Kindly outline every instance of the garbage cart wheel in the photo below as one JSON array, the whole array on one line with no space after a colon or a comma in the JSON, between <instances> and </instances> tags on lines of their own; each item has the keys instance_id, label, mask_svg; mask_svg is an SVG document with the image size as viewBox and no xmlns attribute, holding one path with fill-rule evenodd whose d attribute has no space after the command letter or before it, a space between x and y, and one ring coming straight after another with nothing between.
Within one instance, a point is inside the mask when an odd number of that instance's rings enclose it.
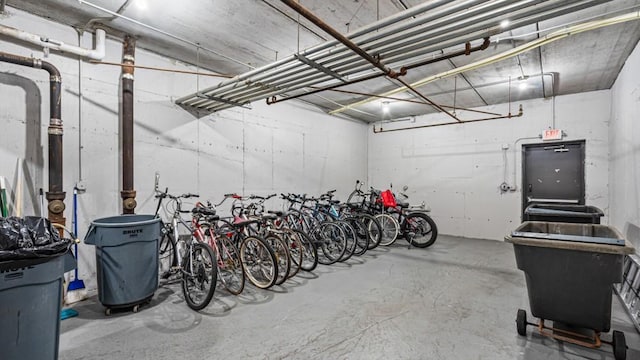
<instances>
[{"instance_id":1,"label":"garbage cart wheel","mask_svg":"<svg viewBox=\"0 0 640 360\"><path fill-rule=\"evenodd\" d=\"M132 308L133 313L137 313L139 310L139 305L137 305L133 306L133 310Z\"/></svg>"},{"instance_id":2,"label":"garbage cart wheel","mask_svg":"<svg viewBox=\"0 0 640 360\"><path fill-rule=\"evenodd\" d=\"M613 331L613 339L612 343L613 347L614 357L617 360L626 360L626 352L627 350L625 336L623 332L619 331Z\"/></svg>"},{"instance_id":3,"label":"garbage cart wheel","mask_svg":"<svg viewBox=\"0 0 640 360\"><path fill-rule=\"evenodd\" d=\"M111 310L110 308L106 308L105 310L105 314L106 316L110 316L111 314Z\"/></svg>"},{"instance_id":4,"label":"garbage cart wheel","mask_svg":"<svg viewBox=\"0 0 640 360\"><path fill-rule=\"evenodd\" d=\"M526 311L522 309L518 309L517 314L516 322L517 326L517 330L518 334L522 336L526 336L527 316Z\"/></svg>"}]
</instances>

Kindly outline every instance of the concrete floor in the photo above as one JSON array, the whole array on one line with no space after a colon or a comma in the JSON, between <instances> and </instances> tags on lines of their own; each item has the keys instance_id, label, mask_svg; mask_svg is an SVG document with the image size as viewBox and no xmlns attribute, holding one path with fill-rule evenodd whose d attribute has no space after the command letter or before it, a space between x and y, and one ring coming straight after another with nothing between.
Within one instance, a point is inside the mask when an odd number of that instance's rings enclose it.
<instances>
[{"instance_id":1,"label":"concrete floor","mask_svg":"<svg viewBox=\"0 0 640 360\"><path fill-rule=\"evenodd\" d=\"M541 337L530 327L526 338L517 335L515 321L517 308L529 309L523 273L516 269L512 246L508 243L440 236L435 245L428 249L406 248L404 240L391 247L378 249L342 264L319 266L314 273L303 274L272 290L260 290L249 286L237 297L218 289L210 306L200 312L191 311L185 303L178 283L160 287L150 304L137 313L123 312L107 317L96 297L75 305L80 316L61 322L60 359L314 359L600 359L613 359L610 345L604 345L601 349L591 350ZM613 299L612 328L625 332L629 348L626 359L640 359L640 336L628 319L616 297Z\"/></svg>"}]
</instances>

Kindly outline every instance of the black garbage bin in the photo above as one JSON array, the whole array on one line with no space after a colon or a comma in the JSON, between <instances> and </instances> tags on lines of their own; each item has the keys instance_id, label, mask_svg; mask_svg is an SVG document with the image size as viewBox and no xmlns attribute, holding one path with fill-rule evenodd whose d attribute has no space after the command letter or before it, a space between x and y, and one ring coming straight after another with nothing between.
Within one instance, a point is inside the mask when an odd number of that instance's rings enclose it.
<instances>
[{"instance_id":1,"label":"black garbage bin","mask_svg":"<svg viewBox=\"0 0 640 360\"><path fill-rule=\"evenodd\" d=\"M525 275L531 311L534 316L543 319L552 320L601 332L609 332L610 328L612 297L612 284L622 282L622 275L624 256L634 252L634 249L615 228L603 225L542 222L524 222L504 240L513 243L517 266Z\"/></svg>"},{"instance_id":2,"label":"black garbage bin","mask_svg":"<svg viewBox=\"0 0 640 360\"><path fill-rule=\"evenodd\" d=\"M75 261L69 250L71 240L59 238L48 220L34 217L0 219L0 359L5 360L39 359L48 360L58 358L60 315L62 302L64 273L75 268Z\"/></svg>"},{"instance_id":3,"label":"black garbage bin","mask_svg":"<svg viewBox=\"0 0 640 360\"><path fill-rule=\"evenodd\" d=\"M110 315L110 309L132 307L135 313L139 305L150 300L158 287L158 250L161 226L161 220L153 215L123 215L94 220L83 242L96 246L96 264L99 301L107 308L106 313Z\"/></svg>"},{"instance_id":4,"label":"black garbage bin","mask_svg":"<svg viewBox=\"0 0 640 360\"><path fill-rule=\"evenodd\" d=\"M526 207L524 212L523 221L536 221L559 222L577 223L600 224L601 217L604 216L603 211L594 206L566 204L554 204L534 203Z\"/></svg>"}]
</instances>

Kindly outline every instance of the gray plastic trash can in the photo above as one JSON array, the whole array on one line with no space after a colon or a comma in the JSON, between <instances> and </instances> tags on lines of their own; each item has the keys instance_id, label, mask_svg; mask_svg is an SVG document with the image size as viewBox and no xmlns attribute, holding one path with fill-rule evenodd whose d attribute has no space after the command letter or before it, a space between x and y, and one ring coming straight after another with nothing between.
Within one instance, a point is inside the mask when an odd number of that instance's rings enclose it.
<instances>
[{"instance_id":1,"label":"gray plastic trash can","mask_svg":"<svg viewBox=\"0 0 640 360\"><path fill-rule=\"evenodd\" d=\"M137 305L149 301L158 287L158 250L161 226L161 220L151 215L123 215L94 220L83 242L96 246L96 260L98 291L99 301L107 308L107 315L110 308L127 307L133 307L137 311Z\"/></svg>"},{"instance_id":2,"label":"gray plastic trash can","mask_svg":"<svg viewBox=\"0 0 640 360\"><path fill-rule=\"evenodd\" d=\"M59 332L64 272L75 268L75 262L71 265L68 260L69 255L73 262L73 256L64 253L59 256L47 258L23 260L12 263L16 265L4 264L0 272L0 359L7 360L42 359L58 359Z\"/></svg>"},{"instance_id":3,"label":"gray plastic trash can","mask_svg":"<svg viewBox=\"0 0 640 360\"><path fill-rule=\"evenodd\" d=\"M592 329L598 332L606 332L610 330L612 298L612 284L622 282L622 268L624 256L634 252L634 249L615 228L603 225L544 222L526 222L521 225L509 236L505 237L505 241L513 243L517 266L525 275L531 311L534 316L543 319L556 321L574 326Z\"/></svg>"},{"instance_id":4,"label":"gray plastic trash can","mask_svg":"<svg viewBox=\"0 0 640 360\"><path fill-rule=\"evenodd\" d=\"M584 205L560 204L541 204L535 203L528 206L525 210L523 220L526 221L564 222L573 223L581 223L600 224L601 219L604 215L603 211L596 207Z\"/></svg>"}]
</instances>

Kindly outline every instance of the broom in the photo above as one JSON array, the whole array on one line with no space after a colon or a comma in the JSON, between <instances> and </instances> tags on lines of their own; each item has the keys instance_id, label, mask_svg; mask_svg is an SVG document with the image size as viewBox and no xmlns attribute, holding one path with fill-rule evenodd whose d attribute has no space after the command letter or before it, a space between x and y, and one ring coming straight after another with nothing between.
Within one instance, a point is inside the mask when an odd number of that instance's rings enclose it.
<instances>
[{"instance_id":1,"label":"broom","mask_svg":"<svg viewBox=\"0 0 640 360\"><path fill-rule=\"evenodd\" d=\"M74 255L77 263L76 267L74 271L74 280L68 284L66 302L68 304L70 304L81 301L87 298L87 291L84 282L79 278L78 271L78 246L76 242L74 245ZM72 220L73 224L73 232L75 237L78 238L78 226L77 203L78 188L74 186L73 195L73 216Z\"/></svg>"}]
</instances>

